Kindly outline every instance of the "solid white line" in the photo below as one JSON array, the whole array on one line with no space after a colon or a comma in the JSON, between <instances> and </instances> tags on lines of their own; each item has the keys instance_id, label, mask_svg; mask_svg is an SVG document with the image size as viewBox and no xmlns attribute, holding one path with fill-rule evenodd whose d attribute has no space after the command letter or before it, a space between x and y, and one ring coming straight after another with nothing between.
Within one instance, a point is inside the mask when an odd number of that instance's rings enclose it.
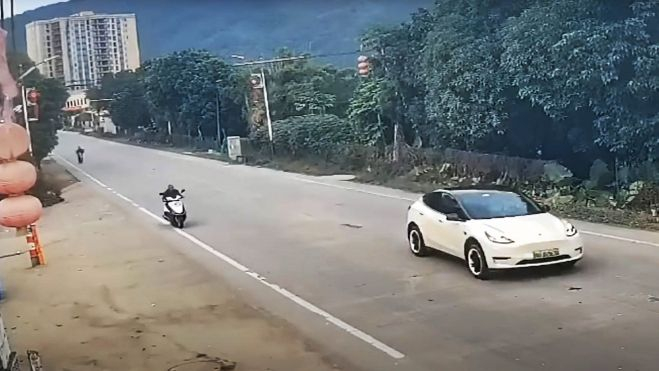
<instances>
[{"instance_id":1,"label":"solid white line","mask_svg":"<svg viewBox=\"0 0 659 371\"><path fill-rule=\"evenodd\" d=\"M257 281L307 310L318 315L342 330L361 340L395 359L401 359L406 356L399 351L387 345L368 334L356 328L336 317L280 286L270 282L264 277L226 255L218 251L189 233L182 230L175 229L177 233L197 246L251 277ZM59 159L103 188L134 206L147 215L160 222L164 222L162 218L139 205L127 197L115 191L88 173L73 164L61 156L55 155Z\"/></svg>"},{"instance_id":2,"label":"solid white line","mask_svg":"<svg viewBox=\"0 0 659 371\"><path fill-rule=\"evenodd\" d=\"M319 185L325 186L338 189L357 192L376 196L386 198L407 201L413 202L417 200L414 199L383 193L365 190L359 188L340 185L322 182L304 178L299 176L294 176L293 178L301 182Z\"/></svg>"},{"instance_id":3,"label":"solid white line","mask_svg":"<svg viewBox=\"0 0 659 371\"><path fill-rule=\"evenodd\" d=\"M657 243L641 240L633 239L617 236L588 231L580 231L580 233L592 236L603 238L610 239L636 244L646 245L655 247L659 247L659 243Z\"/></svg>"},{"instance_id":4,"label":"solid white line","mask_svg":"<svg viewBox=\"0 0 659 371\"><path fill-rule=\"evenodd\" d=\"M300 176L293 176L294 179L301 182L319 185L342 190L351 191L372 195L385 198L413 202L417 200L415 199L377 192L362 189L358 188L317 181L306 179ZM659 247L659 243L634 239L608 234L599 233L586 230L578 230L582 234L597 237L615 240L619 241L648 246Z\"/></svg>"},{"instance_id":5,"label":"solid white line","mask_svg":"<svg viewBox=\"0 0 659 371\"><path fill-rule=\"evenodd\" d=\"M347 191L351 191L380 197L390 199L412 202L416 201L416 198L410 198L388 194L380 192L376 192L358 188L312 180L298 175L294 175L290 178L301 182L323 186ZM636 244L657 247L659 247L659 243L641 240L631 239L619 236L608 234L604 234L586 230L580 230L581 234ZM185 158L194 157L194 154L190 155L155 149L154 150L174 155L180 158ZM109 141L105 142L118 145L126 145L120 143ZM106 186L93 178L93 180L106 189ZM203 159L198 157L194 158Z\"/></svg>"}]
</instances>

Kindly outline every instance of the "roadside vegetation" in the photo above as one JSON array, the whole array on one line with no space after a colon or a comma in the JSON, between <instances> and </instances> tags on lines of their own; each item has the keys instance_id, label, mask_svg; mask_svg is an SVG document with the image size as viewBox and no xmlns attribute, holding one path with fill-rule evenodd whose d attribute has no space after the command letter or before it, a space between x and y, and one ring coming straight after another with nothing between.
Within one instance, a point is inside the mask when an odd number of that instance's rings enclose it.
<instances>
[{"instance_id":1,"label":"roadside vegetation","mask_svg":"<svg viewBox=\"0 0 659 371\"><path fill-rule=\"evenodd\" d=\"M651 228L656 227L659 198L659 16L659 1L537 0L507 1L478 0L438 1L432 8L419 10L399 26L367 30L362 37L363 54L369 57L371 70L367 77L359 77L354 69L342 69L316 63L313 58L272 64L265 69L273 127L273 157L267 129L262 91L250 86L250 74L261 71L235 66L205 51L189 50L150 60L138 72L106 76L100 89L88 92L93 99L112 99L106 106L122 134L135 142L224 151L228 135L252 137L254 162L290 170L352 172L363 181L419 190L455 185L504 184L522 188L568 217ZM278 54L284 57L298 54L285 49Z\"/></svg>"}]
</instances>

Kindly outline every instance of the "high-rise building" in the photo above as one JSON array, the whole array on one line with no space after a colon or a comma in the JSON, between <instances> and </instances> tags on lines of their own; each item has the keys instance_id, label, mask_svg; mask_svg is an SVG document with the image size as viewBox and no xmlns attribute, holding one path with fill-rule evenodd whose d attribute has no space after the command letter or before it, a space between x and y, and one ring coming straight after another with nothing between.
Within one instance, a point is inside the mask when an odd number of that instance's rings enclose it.
<instances>
[{"instance_id":1,"label":"high-rise building","mask_svg":"<svg viewBox=\"0 0 659 371\"><path fill-rule=\"evenodd\" d=\"M39 70L44 76L61 79L72 90L81 90L96 86L105 74L137 69L140 65L140 56L136 18L134 14L96 14L92 12L82 12L71 16L33 22L26 25L27 49L29 57L36 63L57 55L62 56L38 66Z\"/></svg>"}]
</instances>

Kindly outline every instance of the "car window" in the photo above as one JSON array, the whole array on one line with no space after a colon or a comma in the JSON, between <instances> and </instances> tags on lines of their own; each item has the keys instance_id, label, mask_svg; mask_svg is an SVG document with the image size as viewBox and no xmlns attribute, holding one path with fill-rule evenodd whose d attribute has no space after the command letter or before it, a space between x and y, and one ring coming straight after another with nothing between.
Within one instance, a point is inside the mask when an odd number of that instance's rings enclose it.
<instances>
[{"instance_id":1,"label":"car window","mask_svg":"<svg viewBox=\"0 0 659 371\"><path fill-rule=\"evenodd\" d=\"M544 212L540 207L531 200L523 195L513 192L491 191L475 191L456 194L458 200L469 216L474 219L486 219L512 217L539 214Z\"/></svg>"},{"instance_id":2,"label":"car window","mask_svg":"<svg viewBox=\"0 0 659 371\"><path fill-rule=\"evenodd\" d=\"M426 194L423 198L424 203L433 210L445 215L453 213L459 213L460 208L458 202L450 195L446 193L442 192L433 192Z\"/></svg>"},{"instance_id":3,"label":"car window","mask_svg":"<svg viewBox=\"0 0 659 371\"><path fill-rule=\"evenodd\" d=\"M441 195L439 192L432 192L423 196L423 201L425 205L434 210L439 212L440 207Z\"/></svg>"}]
</instances>

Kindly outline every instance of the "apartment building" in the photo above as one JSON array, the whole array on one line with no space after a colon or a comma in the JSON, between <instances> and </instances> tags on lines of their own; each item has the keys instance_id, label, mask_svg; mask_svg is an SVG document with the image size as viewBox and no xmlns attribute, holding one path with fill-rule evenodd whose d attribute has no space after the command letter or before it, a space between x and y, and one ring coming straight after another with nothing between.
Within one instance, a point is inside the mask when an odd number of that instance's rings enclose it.
<instances>
[{"instance_id":1,"label":"apartment building","mask_svg":"<svg viewBox=\"0 0 659 371\"><path fill-rule=\"evenodd\" d=\"M105 74L137 69L140 65L140 56L136 18L134 14L96 14L92 12L82 12L71 16L33 22L26 25L27 49L29 57L36 63L57 55L62 56L38 66L40 71L44 76L62 79L70 90L84 90L98 85Z\"/></svg>"}]
</instances>

